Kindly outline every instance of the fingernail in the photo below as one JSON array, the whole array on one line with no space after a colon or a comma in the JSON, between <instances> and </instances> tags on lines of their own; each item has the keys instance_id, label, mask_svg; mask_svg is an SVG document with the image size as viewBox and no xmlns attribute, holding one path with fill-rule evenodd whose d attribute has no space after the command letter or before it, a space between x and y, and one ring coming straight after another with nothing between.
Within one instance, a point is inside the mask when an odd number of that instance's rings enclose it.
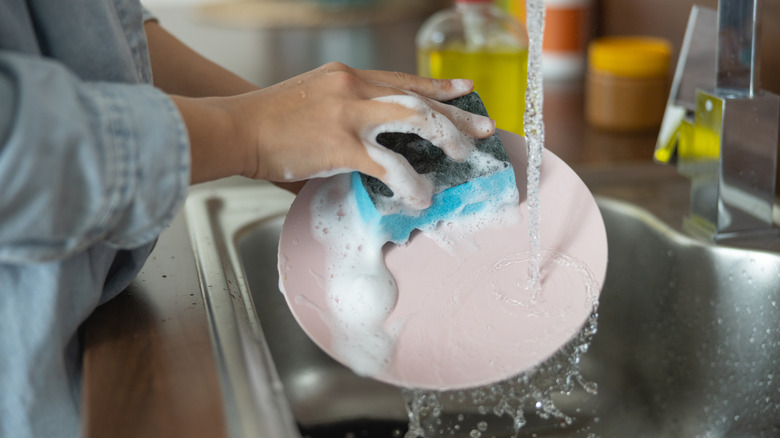
<instances>
[{"instance_id":1,"label":"fingernail","mask_svg":"<svg viewBox=\"0 0 780 438\"><path fill-rule=\"evenodd\" d=\"M472 90L474 85L472 80L468 79L452 79L451 82L452 87L457 91L464 93L470 92Z\"/></svg>"}]
</instances>

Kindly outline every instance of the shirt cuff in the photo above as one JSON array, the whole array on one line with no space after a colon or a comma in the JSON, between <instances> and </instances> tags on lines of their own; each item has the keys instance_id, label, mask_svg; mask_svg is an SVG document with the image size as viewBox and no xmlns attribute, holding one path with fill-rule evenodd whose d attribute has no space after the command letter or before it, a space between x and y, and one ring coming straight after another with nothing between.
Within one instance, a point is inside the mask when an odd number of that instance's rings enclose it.
<instances>
[{"instance_id":1,"label":"shirt cuff","mask_svg":"<svg viewBox=\"0 0 780 438\"><path fill-rule=\"evenodd\" d=\"M144 24L147 21L151 20L155 21L159 21L157 17L150 11L145 7L143 7L143 20Z\"/></svg>"},{"instance_id":2,"label":"shirt cuff","mask_svg":"<svg viewBox=\"0 0 780 438\"><path fill-rule=\"evenodd\" d=\"M115 179L108 197L109 202L105 220L99 227L107 232L107 243L112 246L125 249L135 248L150 242L169 224L184 202L188 190L190 178L190 155L189 140L184 122L176 106L168 96L152 86L140 85L94 84L103 109L108 111L110 133L109 137L114 139L115 147L109 149L109 166L115 170Z\"/></svg>"}]
</instances>

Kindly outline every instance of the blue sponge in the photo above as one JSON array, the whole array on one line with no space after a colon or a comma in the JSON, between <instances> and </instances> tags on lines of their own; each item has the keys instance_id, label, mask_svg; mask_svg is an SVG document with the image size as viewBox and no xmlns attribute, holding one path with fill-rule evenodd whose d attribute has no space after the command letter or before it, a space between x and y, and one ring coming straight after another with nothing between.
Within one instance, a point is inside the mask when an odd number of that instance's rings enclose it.
<instances>
[{"instance_id":1,"label":"blue sponge","mask_svg":"<svg viewBox=\"0 0 780 438\"><path fill-rule=\"evenodd\" d=\"M378 210L362 184L361 178L358 172L352 173L352 185L355 191L358 208L363 219L374 229L378 229L384 236L383 240L400 244L405 243L414 229L424 229L435 226L440 221L452 218L476 213L483 209L495 200L495 195L516 186L515 175L512 167L488 176L484 176L450 188L438 193L433 196L431 206L415 215L397 213L382 215Z\"/></svg>"},{"instance_id":2,"label":"blue sponge","mask_svg":"<svg viewBox=\"0 0 780 438\"><path fill-rule=\"evenodd\" d=\"M377 137L377 141L384 146L404 156L417 172L431 179L434 185L434 193L431 206L425 210L409 212L405 211L383 215L375 206L380 202L382 206L392 201L393 192L379 180L358 172L352 174L351 180L360 213L370 228L383 235L384 240L400 244L405 243L414 229L428 230L443 220L474 214L493 204L517 198L511 196L517 189L514 171L499 137L495 134L488 138L477 140L471 157L464 162L456 162L445 155L442 150L415 134L395 133L384 133ZM447 103L473 113L488 116L484 106L475 92Z\"/></svg>"}]
</instances>

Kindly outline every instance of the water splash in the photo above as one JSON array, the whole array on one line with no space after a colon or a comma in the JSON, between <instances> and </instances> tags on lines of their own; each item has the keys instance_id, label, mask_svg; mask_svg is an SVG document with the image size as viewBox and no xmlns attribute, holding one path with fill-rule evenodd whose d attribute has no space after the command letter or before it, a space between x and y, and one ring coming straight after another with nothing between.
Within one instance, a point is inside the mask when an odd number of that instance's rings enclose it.
<instances>
[{"instance_id":1,"label":"water splash","mask_svg":"<svg viewBox=\"0 0 780 438\"><path fill-rule=\"evenodd\" d=\"M571 428L587 435L587 426L581 427L577 423L579 417L597 421L594 413L587 411L592 404L587 398L595 396L598 385L587 380L580 372L581 358L588 350L593 337L597 331L598 313L594 310L578 335L554 355L538 367L496 384L468 390L448 391L441 392L416 389L404 389L403 394L407 407L409 429L404 438L469 436L479 434L483 436L519 436L523 428L533 424L535 430Z\"/></svg>"}]
</instances>

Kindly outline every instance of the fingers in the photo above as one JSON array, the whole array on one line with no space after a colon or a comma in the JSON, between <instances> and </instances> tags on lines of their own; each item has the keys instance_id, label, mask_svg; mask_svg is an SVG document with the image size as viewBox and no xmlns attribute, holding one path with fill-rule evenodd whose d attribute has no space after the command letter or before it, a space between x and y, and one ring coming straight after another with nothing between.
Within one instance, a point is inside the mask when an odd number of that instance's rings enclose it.
<instances>
[{"instance_id":1,"label":"fingers","mask_svg":"<svg viewBox=\"0 0 780 438\"><path fill-rule=\"evenodd\" d=\"M464 137L452 121L441 114L434 111L420 99L413 96L392 95L372 99L376 102L398 105L411 110L411 115L402 119L387 122L375 127L371 135L374 139L379 133L392 132L397 132L417 134L441 149L451 158L457 161L461 161L467 158L473 148L470 141Z\"/></svg>"},{"instance_id":2,"label":"fingers","mask_svg":"<svg viewBox=\"0 0 780 438\"><path fill-rule=\"evenodd\" d=\"M415 96L407 95L391 95L375 98L372 102L378 102L392 106L405 108L404 116L375 122L374 126L369 135L374 139L379 133L392 132L412 133L426 139L436 146L443 150L445 154L454 160L459 161L466 159L473 150L473 139L486 137L494 133L495 125L491 119L464 111L452 106L425 100ZM374 111L372 113L385 118L388 111ZM435 111L429 104L436 106L441 111Z\"/></svg>"},{"instance_id":3,"label":"fingers","mask_svg":"<svg viewBox=\"0 0 780 438\"><path fill-rule=\"evenodd\" d=\"M439 101L445 101L466 95L473 91L473 81L466 79L436 79L426 78L398 72L388 72L366 71L367 79L399 89L409 91L422 96Z\"/></svg>"},{"instance_id":4,"label":"fingers","mask_svg":"<svg viewBox=\"0 0 780 438\"><path fill-rule=\"evenodd\" d=\"M398 89L412 92L425 97L440 101L450 100L467 94L473 91L473 81L468 79L433 79L400 72L355 69L339 63L330 63L320 68L326 72L349 72L364 80Z\"/></svg>"},{"instance_id":5,"label":"fingers","mask_svg":"<svg viewBox=\"0 0 780 438\"><path fill-rule=\"evenodd\" d=\"M488 117L483 116L466 111L454 106L435 101L429 99L427 102L431 109L444 115L450 120L463 132L467 135L474 138L487 138L495 132L496 122Z\"/></svg>"},{"instance_id":6,"label":"fingers","mask_svg":"<svg viewBox=\"0 0 780 438\"><path fill-rule=\"evenodd\" d=\"M362 133L362 141L370 158L374 164L382 168L377 171L362 171L380 179L390 188L401 204L417 210L426 208L431 205L433 185L430 180L418 174L404 156L385 148L377 142L377 136L384 132L414 133L426 139L443 150L448 156L458 161L465 160L474 150L473 139L457 126L451 119L459 119L464 123L473 127L480 137L493 133L496 125L489 118L472 114L444 104L439 104L450 117L433 110L425 99L411 95L389 95L371 99L375 103L380 102L386 107L382 110L365 111L365 113L377 117L377 122L368 124L373 129L365 129Z\"/></svg>"},{"instance_id":7,"label":"fingers","mask_svg":"<svg viewBox=\"0 0 780 438\"><path fill-rule=\"evenodd\" d=\"M432 204L433 188L433 183L416 172L408 161L401 155L392 151L377 143L376 136L364 138L363 143L371 163L367 164L363 163L356 166L362 172L377 178L387 185L393 192L393 198L399 202L401 206L405 206L415 210L421 210L427 208ZM395 211L382 211L384 215Z\"/></svg>"},{"instance_id":8,"label":"fingers","mask_svg":"<svg viewBox=\"0 0 780 438\"><path fill-rule=\"evenodd\" d=\"M358 70L339 63L330 63L320 69L327 74L342 74L362 82L360 94L365 98L383 101L377 97L398 96L398 98L388 98L384 101L404 106L418 113L422 117L417 122L434 122L433 117L443 115L468 136L475 138L484 138L490 136L494 131L496 123L488 118L470 113L440 102L460 97L473 91L473 81L465 79L438 80L397 72L365 70ZM419 101L401 98L404 94L416 97ZM431 132L439 131L439 126L435 126ZM432 108L435 112L430 118ZM438 145L433 139L425 137ZM446 123L443 119L438 123ZM456 156L458 151L452 151ZM352 81L346 81L354 85ZM445 144L445 153L447 148Z\"/></svg>"}]
</instances>

